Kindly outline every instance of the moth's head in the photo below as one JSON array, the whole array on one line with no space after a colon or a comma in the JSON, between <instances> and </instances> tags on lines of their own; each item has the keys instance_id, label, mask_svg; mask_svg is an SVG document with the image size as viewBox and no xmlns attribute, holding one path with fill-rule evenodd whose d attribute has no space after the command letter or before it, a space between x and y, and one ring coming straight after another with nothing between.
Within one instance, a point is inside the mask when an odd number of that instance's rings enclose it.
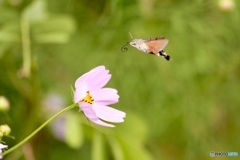
<instances>
[{"instance_id":1,"label":"moth's head","mask_svg":"<svg viewBox=\"0 0 240 160\"><path fill-rule=\"evenodd\" d=\"M133 39L129 44L134 47L136 47L142 44L143 42L143 40L141 39Z\"/></svg>"}]
</instances>

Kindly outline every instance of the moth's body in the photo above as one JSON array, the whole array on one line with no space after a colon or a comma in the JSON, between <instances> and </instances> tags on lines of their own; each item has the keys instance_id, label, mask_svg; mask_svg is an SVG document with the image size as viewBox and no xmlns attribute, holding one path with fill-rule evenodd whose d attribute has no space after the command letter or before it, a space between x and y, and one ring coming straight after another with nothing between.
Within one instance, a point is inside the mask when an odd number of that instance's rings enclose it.
<instances>
[{"instance_id":1,"label":"moth's body","mask_svg":"<svg viewBox=\"0 0 240 160\"><path fill-rule=\"evenodd\" d=\"M168 40L164 37L159 37L155 38L146 40L138 39L133 39L129 44L134 47L146 53L147 53L159 56L163 56L166 60L170 60L170 56L163 50L166 46L168 44Z\"/></svg>"}]
</instances>

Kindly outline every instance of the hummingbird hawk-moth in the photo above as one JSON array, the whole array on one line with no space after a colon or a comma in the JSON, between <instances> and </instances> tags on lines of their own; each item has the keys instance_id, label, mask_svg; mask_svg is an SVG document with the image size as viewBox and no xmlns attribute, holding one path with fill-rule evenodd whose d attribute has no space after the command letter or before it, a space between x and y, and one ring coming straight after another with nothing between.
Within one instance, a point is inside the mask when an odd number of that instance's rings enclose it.
<instances>
[{"instance_id":1,"label":"hummingbird hawk-moth","mask_svg":"<svg viewBox=\"0 0 240 160\"><path fill-rule=\"evenodd\" d=\"M134 39L130 42L127 42L127 44L123 46L121 50L124 52L128 50L125 46L130 44L132 46L146 53L151 54L158 56L163 56L166 60L170 60L170 56L163 50L167 45L169 41L164 37L155 37L157 38L146 39L148 40L138 39ZM130 35L132 38L131 34Z\"/></svg>"}]
</instances>

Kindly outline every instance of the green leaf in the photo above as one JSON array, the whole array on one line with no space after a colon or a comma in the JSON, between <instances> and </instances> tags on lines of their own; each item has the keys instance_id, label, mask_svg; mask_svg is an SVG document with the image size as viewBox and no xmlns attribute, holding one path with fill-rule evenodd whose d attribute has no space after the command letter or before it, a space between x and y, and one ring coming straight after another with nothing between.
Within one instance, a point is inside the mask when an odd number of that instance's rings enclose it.
<instances>
[{"instance_id":1,"label":"green leaf","mask_svg":"<svg viewBox=\"0 0 240 160\"><path fill-rule=\"evenodd\" d=\"M147 136L148 133L147 126L143 120L134 114L131 114L129 111L127 117L127 118L125 122L124 121L125 125L121 125L116 128L118 131L121 137L125 136L128 137L132 137L133 139L137 139L137 141L144 141Z\"/></svg>"},{"instance_id":2,"label":"green leaf","mask_svg":"<svg viewBox=\"0 0 240 160\"><path fill-rule=\"evenodd\" d=\"M13 23L8 23L4 25L0 28L0 42L15 42L20 41L20 36L19 25L15 22L11 22Z\"/></svg>"},{"instance_id":3,"label":"green leaf","mask_svg":"<svg viewBox=\"0 0 240 160\"><path fill-rule=\"evenodd\" d=\"M125 125L118 126L116 129L117 129L118 136L117 137L118 143L114 142L113 140L113 143L115 143L115 146L111 145L113 147L117 147L117 145L120 145L123 153L124 153L124 158L128 160L149 160L154 159L150 156L152 155L144 148L144 143L148 133L147 126L142 119L141 119L137 116L128 112L127 120L123 123L125 123Z\"/></svg>"},{"instance_id":4,"label":"green leaf","mask_svg":"<svg viewBox=\"0 0 240 160\"><path fill-rule=\"evenodd\" d=\"M67 16L54 16L43 21L36 23L35 22L32 26L32 32L33 40L39 43L66 43L69 39L71 35L74 31L75 29L75 25L74 21L71 17Z\"/></svg>"},{"instance_id":5,"label":"green leaf","mask_svg":"<svg viewBox=\"0 0 240 160\"><path fill-rule=\"evenodd\" d=\"M13 21L11 22L15 21L15 23L18 19L18 15L16 11L14 10L12 10L8 8L4 8L3 4L1 7L0 5L0 18L1 16L0 20L0 24L6 23L10 21Z\"/></svg>"},{"instance_id":6,"label":"green leaf","mask_svg":"<svg viewBox=\"0 0 240 160\"><path fill-rule=\"evenodd\" d=\"M2 58L6 50L10 48L12 46L8 43L0 43L0 60Z\"/></svg>"},{"instance_id":7,"label":"green leaf","mask_svg":"<svg viewBox=\"0 0 240 160\"><path fill-rule=\"evenodd\" d=\"M35 40L40 43L65 43L69 40L69 36L67 34L61 33L45 33L47 34L42 34L37 36Z\"/></svg>"},{"instance_id":8,"label":"green leaf","mask_svg":"<svg viewBox=\"0 0 240 160\"><path fill-rule=\"evenodd\" d=\"M79 115L74 113L69 113L69 114L66 118L66 133L65 140L68 145L72 148L76 148L76 149L82 146L83 142L83 135L82 128L80 124L79 117Z\"/></svg>"},{"instance_id":9,"label":"green leaf","mask_svg":"<svg viewBox=\"0 0 240 160\"><path fill-rule=\"evenodd\" d=\"M116 138L112 136L108 136L107 138L108 142L109 143L112 150L113 154L115 160L124 160L124 155L122 147L120 143Z\"/></svg>"},{"instance_id":10,"label":"green leaf","mask_svg":"<svg viewBox=\"0 0 240 160\"><path fill-rule=\"evenodd\" d=\"M123 137L125 138L121 138L121 144L123 148L125 155L125 159L130 160L151 160L153 159L149 152L147 152L146 148L144 148L143 144L137 139L133 137Z\"/></svg>"},{"instance_id":11,"label":"green leaf","mask_svg":"<svg viewBox=\"0 0 240 160\"><path fill-rule=\"evenodd\" d=\"M105 156L104 143L103 135L100 133L96 131L94 134L93 142L92 155L92 160L105 160Z\"/></svg>"},{"instance_id":12,"label":"green leaf","mask_svg":"<svg viewBox=\"0 0 240 160\"><path fill-rule=\"evenodd\" d=\"M46 19L47 11L46 13L45 1L41 0L37 0L33 1L29 6L27 6L25 10L24 10L22 15L24 19L26 19L31 22L43 20L45 17Z\"/></svg>"}]
</instances>

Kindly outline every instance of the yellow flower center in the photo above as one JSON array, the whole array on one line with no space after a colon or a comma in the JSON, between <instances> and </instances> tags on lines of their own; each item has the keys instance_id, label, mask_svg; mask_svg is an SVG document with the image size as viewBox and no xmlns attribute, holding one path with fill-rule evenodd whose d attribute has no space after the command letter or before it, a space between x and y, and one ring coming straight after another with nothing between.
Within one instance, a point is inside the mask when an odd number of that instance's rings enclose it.
<instances>
[{"instance_id":1,"label":"yellow flower center","mask_svg":"<svg viewBox=\"0 0 240 160\"><path fill-rule=\"evenodd\" d=\"M95 103L94 102L94 100L89 91L85 92L88 94L84 97L86 98L84 98L79 102L85 102L91 104Z\"/></svg>"}]
</instances>

